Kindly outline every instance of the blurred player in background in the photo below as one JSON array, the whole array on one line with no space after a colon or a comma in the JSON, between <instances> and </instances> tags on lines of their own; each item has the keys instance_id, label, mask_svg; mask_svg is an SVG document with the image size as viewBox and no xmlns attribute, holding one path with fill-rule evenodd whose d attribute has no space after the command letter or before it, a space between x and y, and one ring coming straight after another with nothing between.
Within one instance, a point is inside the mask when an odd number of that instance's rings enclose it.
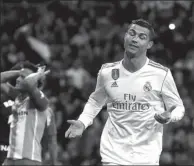
<instances>
[{"instance_id":1,"label":"blurred player in background","mask_svg":"<svg viewBox=\"0 0 194 166\"><path fill-rule=\"evenodd\" d=\"M1 98L0 99L1 102L0 111L1 109L0 114L0 134L1 132L0 141L0 164L1 166L3 162L6 157L9 143L9 129L8 120L8 116L7 116L3 113L11 112L9 111L11 108L10 103L11 105L13 101L9 100L9 98L5 95L1 94Z\"/></svg>"},{"instance_id":2,"label":"blurred player in background","mask_svg":"<svg viewBox=\"0 0 194 166\"><path fill-rule=\"evenodd\" d=\"M41 165L42 159L41 153L42 151L41 142L44 132L48 133L47 134L49 143L49 147L51 154L53 165L56 163L56 159L57 155L56 150L56 128L54 120L53 111L49 108L49 104L47 99L41 90L43 88L45 76L48 72L47 70L45 73L45 67L38 67L33 64L29 62L23 62L18 64L11 69L15 71L7 71L1 73L1 81L5 82L9 78L16 77L16 86L14 87L8 83L4 84L1 84L1 91L8 96L13 100L11 114L9 117L8 123L10 124L10 128L9 145L7 157L4 162L4 165Z\"/></svg>"},{"instance_id":3,"label":"blurred player in background","mask_svg":"<svg viewBox=\"0 0 194 166\"><path fill-rule=\"evenodd\" d=\"M9 132L8 117L11 112L11 107L14 101L11 99L10 98L8 95L1 93L0 104L0 134L1 132L0 141L0 165L2 165L7 155L8 148L9 142ZM3 84L8 81L17 77L18 76L19 76L20 71L18 70L14 70L16 71L3 72L1 73L0 80L1 84Z\"/></svg>"},{"instance_id":4,"label":"blurred player in background","mask_svg":"<svg viewBox=\"0 0 194 166\"><path fill-rule=\"evenodd\" d=\"M154 31L150 23L142 19L132 21L132 22L129 26L124 38L124 45L125 51L123 60L113 63L104 64L100 70L98 75L96 89L90 96L81 115L78 120L71 120L67 121L72 125L66 132L65 136L71 138L81 136L83 132L88 126L92 124L95 117L106 103L107 104L108 118L101 136L100 154L101 154L103 165L158 165L162 147L163 124L179 121L184 115L185 110L181 99L179 95L173 78L170 70L162 65L151 60L147 56L147 50L151 48L153 44Z\"/></svg>"}]
</instances>

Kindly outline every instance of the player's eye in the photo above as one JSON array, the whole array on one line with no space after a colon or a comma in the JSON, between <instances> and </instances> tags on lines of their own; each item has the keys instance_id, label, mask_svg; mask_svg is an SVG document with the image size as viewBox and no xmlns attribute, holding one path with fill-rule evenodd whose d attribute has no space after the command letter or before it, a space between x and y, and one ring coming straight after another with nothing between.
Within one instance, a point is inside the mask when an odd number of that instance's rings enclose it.
<instances>
[{"instance_id":1,"label":"player's eye","mask_svg":"<svg viewBox=\"0 0 194 166\"><path fill-rule=\"evenodd\" d=\"M143 34L142 35L140 34L139 38L142 40L146 40L147 38L147 36Z\"/></svg>"},{"instance_id":2,"label":"player's eye","mask_svg":"<svg viewBox=\"0 0 194 166\"><path fill-rule=\"evenodd\" d=\"M136 34L134 30L130 30L129 32L128 30L128 34L131 36L135 36Z\"/></svg>"}]
</instances>

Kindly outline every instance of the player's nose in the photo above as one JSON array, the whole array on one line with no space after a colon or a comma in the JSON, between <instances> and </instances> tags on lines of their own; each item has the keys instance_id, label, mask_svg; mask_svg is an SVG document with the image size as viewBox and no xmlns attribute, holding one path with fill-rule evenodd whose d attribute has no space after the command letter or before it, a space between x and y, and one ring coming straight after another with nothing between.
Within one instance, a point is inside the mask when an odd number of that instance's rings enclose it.
<instances>
[{"instance_id":1,"label":"player's nose","mask_svg":"<svg viewBox=\"0 0 194 166\"><path fill-rule=\"evenodd\" d=\"M135 45L139 42L138 41L137 37L134 37L131 42L131 43Z\"/></svg>"}]
</instances>

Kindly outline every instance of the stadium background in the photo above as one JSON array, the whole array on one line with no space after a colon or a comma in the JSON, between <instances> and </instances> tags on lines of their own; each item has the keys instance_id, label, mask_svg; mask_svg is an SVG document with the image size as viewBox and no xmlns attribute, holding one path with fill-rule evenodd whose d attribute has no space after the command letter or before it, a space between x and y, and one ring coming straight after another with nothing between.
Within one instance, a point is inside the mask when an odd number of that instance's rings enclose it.
<instances>
[{"instance_id":1,"label":"stadium background","mask_svg":"<svg viewBox=\"0 0 194 166\"><path fill-rule=\"evenodd\" d=\"M180 95L182 98L186 109L186 113L183 119L178 123L165 126L164 133L164 147L160 163L168 165L172 164L179 165L194 165L194 89L192 85L194 85L194 2L190 1L104 1L75 0L73 1L27 1L15 0L10 1L4 0L1 6L1 29L0 33L1 49L1 71L9 70L17 61L29 60L34 63L39 63L46 64L52 71L48 77L46 83L45 92L51 101L51 105L55 112L58 131L58 164L73 165L84 164L91 165L100 163L99 148L100 135L107 116L104 108L95 120L93 125L85 132L82 138L78 138L71 140L64 138L64 134L69 126L66 122L67 119L75 119L80 114L89 95L94 89L96 81L96 76L98 71L103 63L120 60L123 56L123 36L130 21L141 17L150 21L153 25L157 34L154 47L149 52L150 58L167 66L172 70ZM50 158L46 149L43 154L44 159L44 163L49 163Z\"/></svg>"}]
</instances>

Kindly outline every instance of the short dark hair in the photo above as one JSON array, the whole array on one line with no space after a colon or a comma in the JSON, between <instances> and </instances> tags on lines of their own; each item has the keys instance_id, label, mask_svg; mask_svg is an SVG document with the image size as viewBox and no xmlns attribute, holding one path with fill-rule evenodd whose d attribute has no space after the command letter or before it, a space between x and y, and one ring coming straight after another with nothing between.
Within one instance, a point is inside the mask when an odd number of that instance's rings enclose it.
<instances>
[{"instance_id":1,"label":"short dark hair","mask_svg":"<svg viewBox=\"0 0 194 166\"><path fill-rule=\"evenodd\" d=\"M38 68L36 65L28 61L24 61L20 62L15 65L10 69L13 70L19 70L23 68L26 68L33 71L33 72L37 72Z\"/></svg>"},{"instance_id":2,"label":"short dark hair","mask_svg":"<svg viewBox=\"0 0 194 166\"><path fill-rule=\"evenodd\" d=\"M150 33L150 38L151 40L155 38L156 35L155 34L154 28L153 27L147 20L143 19L136 19L138 20L133 20L129 26L128 25L128 30L130 28L132 24L135 24L146 28L149 29Z\"/></svg>"}]
</instances>

